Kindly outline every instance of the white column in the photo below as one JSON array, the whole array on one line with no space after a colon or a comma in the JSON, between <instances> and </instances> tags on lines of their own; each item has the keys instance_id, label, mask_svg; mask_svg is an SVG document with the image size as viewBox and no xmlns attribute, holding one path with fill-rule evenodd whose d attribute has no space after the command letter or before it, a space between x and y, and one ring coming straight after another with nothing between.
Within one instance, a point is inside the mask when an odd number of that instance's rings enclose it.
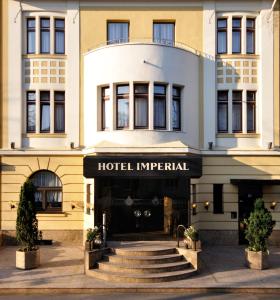
<instances>
[{"instance_id":1,"label":"white column","mask_svg":"<svg viewBox=\"0 0 280 300\"><path fill-rule=\"evenodd\" d=\"M117 105L116 104L116 100L115 85L112 83L111 82L109 86L110 90L110 115L111 113L110 121L109 125L110 131L115 130L117 127L116 121L117 121L116 115L117 113L116 109Z\"/></svg>"},{"instance_id":2,"label":"white column","mask_svg":"<svg viewBox=\"0 0 280 300\"><path fill-rule=\"evenodd\" d=\"M35 94L36 92L36 133L40 133L40 94L39 90L36 90Z\"/></svg>"},{"instance_id":3,"label":"white column","mask_svg":"<svg viewBox=\"0 0 280 300\"><path fill-rule=\"evenodd\" d=\"M232 133L232 90L229 90L228 93L228 132L231 133Z\"/></svg>"},{"instance_id":4,"label":"white column","mask_svg":"<svg viewBox=\"0 0 280 300\"><path fill-rule=\"evenodd\" d=\"M166 128L168 131L172 131L173 130L172 125L172 90L173 86L171 82L167 87L166 102L166 126L167 124Z\"/></svg>"},{"instance_id":5,"label":"white column","mask_svg":"<svg viewBox=\"0 0 280 300\"><path fill-rule=\"evenodd\" d=\"M50 93L50 133L54 133L54 92L51 88Z\"/></svg>"},{"instance_id":6,"label":"white column","mask_svg":"<svg viewBox=\"0 0 280 300\"><path fill-rule=\"evenodd\" d=\"M246 54L246 16L243 16L242 20L241 21L241 27L242 25L241 34L241 52L242 54Z\"/></svg>"},{"instance_id":7,"label":"white column","mask_svg":"<svg viewBox=\"0 0 280 300\"><path fill-rule=\"evenodd\" d=\"M228 16L227 29L227 37L228 47L227 52L228 54L232 54L232 16Z\"/></svg>"},{"instance_id":8,"label":"white column","mask_svg":"<svg viewBox=\"0 0 280 300\"><path fill-rule=\"evenodd\" d=\"M247 96L247 91L244 89L242 93L242 131L243 133L247 133L247 101L246 94Z\"/></svg>"},{"instance_id":9,"label":"white column","mask_svg":"<svg viewBox=\"0 0 280 300\"><path fill-rule=\"evenodd\" d=\"M52 15L50 18L50 54L54 54L54 18Z\"/></svg>"},{"instance_id":10,"label":"white column","mask_svg":"<svg viewBox=\"0 0 280 300\"><path fill-rule=\"evenodd\" d=\"M130 81L129 84L129 129L132 130L134 129L134 86L133 81Z\"/></svg>"},{"instance_id":11,"label":"white column","mask_svg":"<svg viewBox=\"0 0 280 300\"><path fill-rule=\"evenodd\" d=\"M35 23L36 26L35 31L35 53L38 54L40 53L40 17L38 16L36 16Z\"/></svg>"},{"instance_id":12,"label":"white column","mask_svg":"<svg viewBox=\"0 0 280 300\"><path fill-rule=\"evenodd\" d=\"M149 93L148 98L148 112L149 126L149 130L153 130L154 124L154 82L151 81L149 84L149 88L148 89Z\"/></svg>"}]
</instances>

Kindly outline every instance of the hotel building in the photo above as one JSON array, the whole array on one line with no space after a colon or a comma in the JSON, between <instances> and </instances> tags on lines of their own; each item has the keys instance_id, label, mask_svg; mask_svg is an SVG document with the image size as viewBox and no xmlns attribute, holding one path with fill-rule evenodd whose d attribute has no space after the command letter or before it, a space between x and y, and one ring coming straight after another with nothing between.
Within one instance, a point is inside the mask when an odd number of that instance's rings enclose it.
<instances>
[{"instance_id":1,"label":"hotel building","mask_svg":"<svg viewBox=\"0 0 280 300\"><path fill-rule=\"evenodd\" d=\"M1 0L1 100L0 155L1 165L0 188L0 229L3 243L11 243L15 235L15 224L20 188L29 177L37 187L36 198L39 226L44 238L66 243L82 244L86 229L102 224L102 214L106 213L109 236L125 239L130 234L138 236L144 232L155 232L155 238L174 234L178 224L193 225L200 231L202 242L212 244L238 244L244 242L244 218L249 216L256 198L263 198L276 223L271 239L272 243L280 243L280 147L279 68L279 1L197 1L178 0L146 1L93 1Z\"/></svg>"}]
</instances>

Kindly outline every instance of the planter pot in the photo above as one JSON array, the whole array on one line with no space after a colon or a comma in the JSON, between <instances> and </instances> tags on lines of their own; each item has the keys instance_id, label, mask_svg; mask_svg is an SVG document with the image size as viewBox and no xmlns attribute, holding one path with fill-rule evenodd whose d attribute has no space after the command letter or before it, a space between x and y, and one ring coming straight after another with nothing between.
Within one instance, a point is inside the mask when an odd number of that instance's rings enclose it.
<instances>
[{"instance_id":1,"label":"planter pot","mask_svg":"<svg viewBox=\"0 0 280 300\"><path fill-rule=\"evenodd\" d=\"M92 249L92 241L86 241L85 244L85 251L91 251Z\"/></svg>"},{"instance_id":2,"label":"planter pot","mask_svg":"<svg viewBox=\"0 0 280 300\"><path fill-rule=\"evenodd\" d=\"M16 268L26 270L36 268L40 265L40 251L38 248L37 250L27 251L26 252L22 251L16 251Z\"/></svg>"},{"instance_id":3,"label":"planter pot","mask_svg":"<svg viewBox=\"0 0 280 300\"><path fill-rule=\"evenodd\" d=\"M187 249L191 249L196 251L197 250L201 250L201 242L200 240L194 241L189 238L187 238L184 240L185 246Z\"/></svg>"},{"instance_id":4,"label":"planter pot","mask_svg":"<svg viewBox=\"0 0 280 300\"><path fill-rule=\"evenodd\" d=\"M269 267L269 263L268 260L269 256L267 252L258 251L260 252L251 251L247 249L245 249L245 258L247 267L252 268L250 269L255 269L259 270L266 269Z\"/></svg>"}]
</instances>

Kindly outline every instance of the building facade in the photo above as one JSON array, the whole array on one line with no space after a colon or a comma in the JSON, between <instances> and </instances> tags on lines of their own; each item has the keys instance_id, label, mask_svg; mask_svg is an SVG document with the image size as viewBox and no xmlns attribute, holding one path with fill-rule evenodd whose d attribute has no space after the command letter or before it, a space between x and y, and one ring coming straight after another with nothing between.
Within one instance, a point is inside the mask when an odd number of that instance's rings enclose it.
<instances>
[{"instance_id":1,"label":"building facade","mask_svg":"<svg viewBox=\"0 0 280 300\"><path fill-rule=\"evenodd\" d=\"M37 187L36 198L39 226L44 238L64 242L81 244L87 228L102 225L102 213L106 213L108 232L111 237L126 239L127 235L155 231L155 238L173 234L179 224L194 225L200 232L201 238L205 243L236 244L244 242L244 218L249 216L256 198L262 197L276 224L270 242L280 244L280 197L279 22L279 3L275 1L105 1L32 1L2 0L1 5L1 149L0 228L3 242L12 242L14 238L17 207L21 185L30 178Z\"/></svg>"}]
</instances>

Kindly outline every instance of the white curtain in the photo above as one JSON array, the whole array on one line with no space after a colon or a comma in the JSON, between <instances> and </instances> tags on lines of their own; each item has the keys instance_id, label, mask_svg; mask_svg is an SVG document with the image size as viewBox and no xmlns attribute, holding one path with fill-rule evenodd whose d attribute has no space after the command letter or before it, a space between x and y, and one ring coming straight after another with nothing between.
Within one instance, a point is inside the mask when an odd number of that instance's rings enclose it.
<instances>
[{"instance_id":1,"label":"white curtain","mask_svg":"<svg viewBox=\"0 0 280 300\"><path fill-rule=\"evenodd\" d=\"M165 121L166 117L165 108L165 99L155 97L154 100L154 127L158 127L163 128L166 126Z\"/></svg>"},{"instance_id":2,"label":"white curtain","mask_svg":"<svg viewBox=\"0 0 280 300\"><path fill-rule=\"evenodd\" d=\"M218 131L227 131L227 121L228 123L227 116L227 112L228 108L227 104L218 104Z\"/></svg>"},{"instance_id":3,"label":"white curtain","mask_svg":"<svg viewBox=\"0 0 280 300\"><path fill-rule=\"evenodd\" d=\"M30 131L35 131L36 121L36 107L34 103L30 104L28 104L27 117L27 131L32 132Z\"/></svg>"},{"instance_id":4,"label":"white curtain","mask_svg":"<svg viewBox=\"0 0 280 300\"><path fill-rule=\"evenodd\" d=\"M226 53L227 51L227 32L223 31L222 32L218 32L218 53Z\"/></svg>"},{"instance_id":5,"label":"white curtain","mask_svg":"<svg viewBox=\"0 0 280 300\"><path fill-rule=\"evenodd\" d=\"M173 129L177 129L180 128L180 102L178 101L172 101L172 123Z\"/></svg>"},{"instance_id":6,"label":"white curtain","mask_svg":"<svg viewBox=\"0 0 280 300\"><path fill-rule=\"evenodd\" d=\"M242 131L242 105L238 103L239 104L233 104L232 111L232 130L236 132L237 131Z\"/></svg>"},{"instance_id":7,"label":"white curtain","mask_svg":"<svg viewBox=\"0 0 280 300\"><path fill-rule=\"evenodd\" d=\"M108 26L108 42L109 44L120 43L124 43L128 42L128 23L109 23Z\"/></svg>"},{"instance_id":8,"label":"white curtain","mask_svg":"<svg viewBox=\"0 0 280 300\"><path fill-rule=\"evenodd\" d=\"M155 43L158 43L168 45L174 45L174 24L168 23L161 23L159 24L155 23L153 29L154 27L154 35L153 39Z\"/></svg>"},{"instance_id":9,"label":"white curtain","mask_svg":"<svg viewBox=\"0 0 280 300\"><path fill-rule=\"evenodd\" d=\"M64 132L65 126L64 115L64 104L59 104L61 105L56 104L55 107L55 131L62 132Z\"/></svg>"},{"instance_id":10,"label":"white curtain","mask_svg":"<svg viewBox=\"0 0 280 300\"><path fill-rule=\"evenodd\" d=\"M41 111L41 131L49 131L50 129L50 105L48 104L42 104Z\"/></svg>"},{"instance_id":11,"label":"white curtain","mask_svg":"<svg viewBox=\"0 0 280 300\"><path fill-rule=\"evenodd\" d=\"M148 125L148 103L147 98L139 97L135 96L135 126L138 127L147 127Z\"/></svg>"},{"instance_id":12,"label":"white curtain","mask_svg":"<svg viewBox=\"0 0 280 300\"><path fill-rule=\"evenodd\" d=\"M47 206L58 208L60 208L62 203L62 193L59 191L48 191L46 194Z\"/></svg>"},{"instance_id":13,"label":"white curtain","mask_svg":"<svg viewBox=\"0 0 280 300\"><path fill-rule=\"evenodd\" d=\"M54 173L47 171L39 171L41 172L37 172L32 178L32 181L35 186L38 187L61 187L61 183L59 178Z\"/></svg>"},{"instance_id":14,"label":"white curtain","mask_svg":"<svg viewBox=\"0 0 280 300\"><path fill-rule=\"evenodd\" d=\"M130 126L129 125L129 106L128 99L118 99L118 127L123 128Z\"/></svg>"},{"instance_id":15,"label":"white curtain","mask_svg":"<svg viewBox=\"0 0 280 300\"><path fill-rule=\"evenodd\" d=\"M109 128L110 118L110 101L108 100L104 100L103 105L103 127L104 129Z\"/></svg>"}]
</instances>

